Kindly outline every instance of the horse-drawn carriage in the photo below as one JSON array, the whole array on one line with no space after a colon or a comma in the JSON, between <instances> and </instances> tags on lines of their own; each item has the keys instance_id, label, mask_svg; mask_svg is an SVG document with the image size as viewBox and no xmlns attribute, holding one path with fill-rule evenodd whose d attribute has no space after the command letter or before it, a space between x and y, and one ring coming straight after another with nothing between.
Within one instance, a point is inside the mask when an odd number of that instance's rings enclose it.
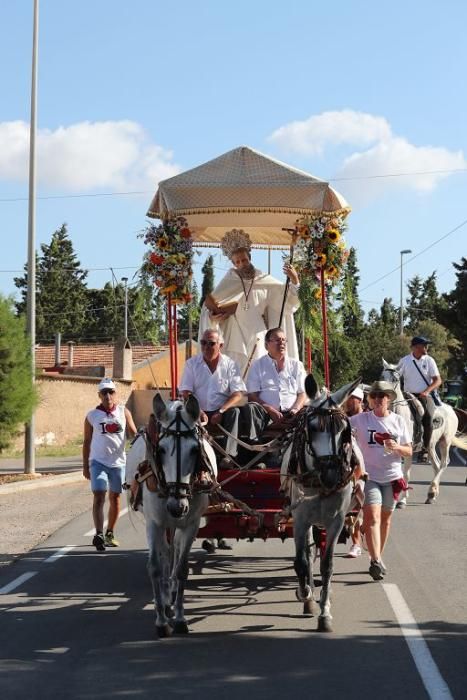
<instances>
[{"instance_id":1,"label":"horse-drawn carriage","mask_svg":"<svg viewBox=\"0 0 467 700\"><path fill-rule=\"evenodd\" d=\"M311 375L307 381L308 404L286 431L280 429L268 437L280 459L269 467L259 468L259 452L244 467L221 470L211 485L199 477L200 468L215 475L213 440L199 425L199 405L193 395L185 403L178 400L177 305L190 300L192 246L218 246L224 231L230 227L247 232L255 248L288 249L291 260L296 249L303 282L306 278L322 314L325 386L330 387L327 341L326 290L338 278L345 255L343 239L344 220L349 211L346 201L326 183L243 146L160 184L147 214L163 222L148 232L144 241L152 246L144 265L167 300L171 366L171 401L167 404L157 395L155 400L156 440L136 443L129 456L130 470L145 462L150 469L140 476L144 488L143 503L150 552L148 567L154 590L157 634L164 637L173 630L168 618L173 602L174 631L188 632L183 609L183 595L188 572L188 555L194 538L283 538L294 535L296 546L295 568L298 578L297 598L304 602L304 612L312 613L313 564L311 533L313 524L326 529L326 540L321 536L321 585L319 630L330 631L330 584L333 550L351 503L352 451L349 424L340 407L359 380L333 393L319 389ZM288 476L288 504L283 504L281 461L286 480L288 464L295 473ZM155 491L148 488L151 478L155 483Z\"/></svg>"}]
</instances>

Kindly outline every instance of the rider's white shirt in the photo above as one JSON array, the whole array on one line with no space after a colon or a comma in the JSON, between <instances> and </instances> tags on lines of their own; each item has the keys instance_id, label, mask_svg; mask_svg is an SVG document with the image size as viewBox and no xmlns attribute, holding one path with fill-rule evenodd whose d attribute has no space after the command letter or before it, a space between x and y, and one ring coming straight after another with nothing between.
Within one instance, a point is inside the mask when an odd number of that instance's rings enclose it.
<instances>
[{"instance_id":1,"label":"rider's white shirt","mask_svg":"<svg viewBox=\"0 0 467 700\"><path fill-rule=\"evenodd\" d=\"M286 357L283 371L277 371L275 362L268 354L252 362L247 381L248 393L258 393L261 400L279 410L285 411L291 408L297 398L297 394L304 392L305 371L302 362L293 358Z\"/></svg>"},{"instance_id":2,"label":"rider's white shirt","mask_svg":"<svg viewBox=\"0 0 467 700\"><path fill-rule=\"evenodd\" d=\"M416 394L426 390L427 385L432 383L434 377L440 376L435 360L430 355L423 355L420 359L416 359L412 353L403 357L399 362L397 368L404 380L404 390ZM422 375L427 379L428 384L423 379L414 364L414 360Z\"/></svg>"},{"instance_id":3,"label":"rider's white shirt","mask_svg":"<svg viewBox=\"0 0 467 700\"><path fill-rule=\"evenodd\" d=\"M238 364L225 355L221 354L216 370L213 374L204 359L202 353L187 360L180 383L179 391L188 391L194 394L198 400L201 409L205 411L214 411L221 407L234 392L241 392L246 393L246 386L241 376Z\"/></svg>"}]
</instances>

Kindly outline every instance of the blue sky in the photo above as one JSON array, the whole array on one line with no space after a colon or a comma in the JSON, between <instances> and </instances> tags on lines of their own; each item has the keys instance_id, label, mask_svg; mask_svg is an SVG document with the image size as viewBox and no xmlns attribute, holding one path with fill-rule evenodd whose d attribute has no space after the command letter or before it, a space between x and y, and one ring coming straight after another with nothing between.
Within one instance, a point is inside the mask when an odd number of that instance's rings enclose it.
<instances>
[{"instance_id":1,"label":"blue sky","mask_svg":"<svg viewBox=\"0 0 467 700\"><path fill-rule=\"evenodd\" d=\"M461 0L411 2L338 0L331 5L310 0L290 0L285 4L269 0L184 0L168 3L146 0L41 0L39 42L37 245L49 242L53 231L66 221L79 261L89 271L89 286L101 286L114 275L132 277L141 261L145 246L135 236L146 225L145 213L158 181L204 162L238 145L247 145L329 181L352 205L346 242L356 248L361 279L360 294L365 310L380 305L386 295L399 304L400 249L411 249L414 253L405 257L404 276L437 274L439 290L448 291L456 284L452 264L467 254L467 224L450 233L467 219L466 53L467 5ZM27 256L27 177L33 0L0 4L0 231L3 243L0 267L0 292L14 294L13 276L20 274ZM228 265L218 252L215 262L219 278ZM256 251L253 262L265 270L266 254ZM273 254L273 272L279 275L280 253ZM206 251L196 260L199 271Z\"/></svg>"}]
</instances>

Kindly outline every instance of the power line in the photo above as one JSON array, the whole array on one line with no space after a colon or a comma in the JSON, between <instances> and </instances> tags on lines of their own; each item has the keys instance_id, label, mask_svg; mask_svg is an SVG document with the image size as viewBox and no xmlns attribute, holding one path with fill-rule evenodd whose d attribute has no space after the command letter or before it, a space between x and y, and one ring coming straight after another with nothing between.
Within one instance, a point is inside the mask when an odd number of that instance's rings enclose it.
<instances>
[{"instance_id":1,"label":"power line","mask_svg":"<svg viewBox=\"0 0 467 700\"><path fill-rule=\"evenodd\" d=\"M467 219L458 225L423 249L418 253L405 260L405 265L411 262L436 245L440 242L448 237L463 227L467 224ZM398 266L390 271L359 290L361 292L383 280L391 275L396 272L400 271L400 264Z\"/></svg>"}]
</instances>

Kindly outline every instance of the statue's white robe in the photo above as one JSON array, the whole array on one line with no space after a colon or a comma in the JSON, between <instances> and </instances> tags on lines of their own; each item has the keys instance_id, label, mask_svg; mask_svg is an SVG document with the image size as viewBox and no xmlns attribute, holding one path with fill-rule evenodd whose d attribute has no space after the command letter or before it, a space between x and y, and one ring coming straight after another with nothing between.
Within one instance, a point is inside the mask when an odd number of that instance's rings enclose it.
<instances>
[{"instance_id":1,"label":"statue's white robe","mask_svg":"<svg viewBox=\"0 0 467 700\"><path fill-rule=\"evenodd\" d=\"M247 303L241 279L232 268L225 276L211 294L217 305L222 306L234 302L238 303L236 313L220 323L210 318L210 312L203 303L199 327L199 339L206 329L220 329L224 337L224 346L222 351L237 362L243 375L250 362L265 354L264 337L268 328L278 327L285 285L269 275L256 270L252 289L249 293L251 279L242 279L249 297ZM284 311L282 326L288 341L287 352L289 357L298 358L298 348L293 314L298 308L297 288L290 283ZM245 302L249 308L245 310Z\"/></svg>"}]
</instances>

